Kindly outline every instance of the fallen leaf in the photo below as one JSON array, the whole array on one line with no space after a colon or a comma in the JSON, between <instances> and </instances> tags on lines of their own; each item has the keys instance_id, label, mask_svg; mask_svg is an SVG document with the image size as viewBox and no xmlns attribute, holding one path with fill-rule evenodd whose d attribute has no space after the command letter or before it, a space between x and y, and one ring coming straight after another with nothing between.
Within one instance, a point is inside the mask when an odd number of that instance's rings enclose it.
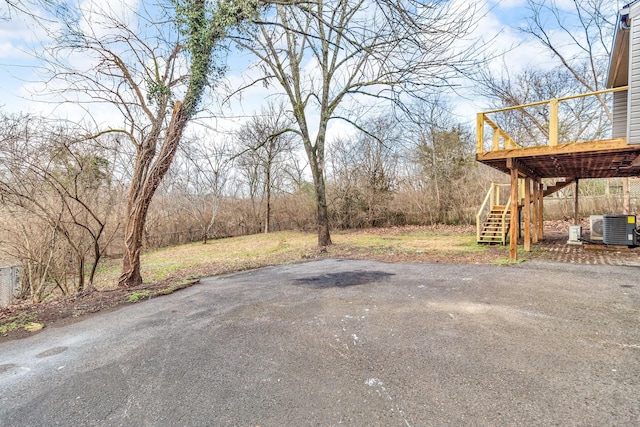
<instances>
[{"instance_id":1,"label":"fallen leaf","mask_svg":"<svg viewBox=\"0 0 640 427\"><path fill-rule=\"evenodd\" d=\"M43 323L31 322L26 324L25 323L24 329L30 332L36 332L44 328L44 324Z\"/></svg>"}]
</instances>

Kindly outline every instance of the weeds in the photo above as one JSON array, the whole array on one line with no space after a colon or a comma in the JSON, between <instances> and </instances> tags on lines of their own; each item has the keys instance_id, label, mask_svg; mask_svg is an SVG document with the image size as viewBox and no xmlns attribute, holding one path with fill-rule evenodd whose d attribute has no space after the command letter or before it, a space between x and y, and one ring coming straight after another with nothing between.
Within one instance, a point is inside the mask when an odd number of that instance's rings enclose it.
<instances>
[{"instance_id":1,"label":"weeds","mask_svg":"<svg viewBox=\"0 0 640 427\"><path fill-rule=\"evenodd\" d=\"M31 323L36 320L36 313L22 313L12 317L10 317L5 321L0 324L0 335L5 336L10 332L17 330Z\"/></svg>"},{"instance_id":2,"label":"weeds","mask_svg":"<svg viewBox=\"0 0 640 427\"><path fill-rule=\"evenodd\" d=\"M144 291L135 292L129 295L128 294L127 301L130 303L135 303L139 301L140 299L148 297L151 293L151 291L149 290L142 290Z\"/></svg>"},{"instance_id":3,"label":"weeds","mask_svg":"<svg viewBox=\"0 0 640 427\"><path fill-rule=\"evenodd\" d=\"M522 258L518 258L517 260L513 261L508 257L502 257L495 259L492 264L499 265L514 265L522 263L526 261L526 259Z\"/></svg>"}]
</instances>

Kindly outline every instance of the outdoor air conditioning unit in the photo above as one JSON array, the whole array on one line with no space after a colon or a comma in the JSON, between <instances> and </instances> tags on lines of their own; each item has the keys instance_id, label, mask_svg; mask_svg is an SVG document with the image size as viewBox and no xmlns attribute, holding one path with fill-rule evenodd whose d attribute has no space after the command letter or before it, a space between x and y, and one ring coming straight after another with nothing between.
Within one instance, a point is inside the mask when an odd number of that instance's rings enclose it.
<instances>
[{"instance_id":1,"label":"outdoor air conditioning unit","mask_svg":"<svg viewBox=\"0 0 640 427\"><path fill-rule=\"evenodd\" d=\"M566 244L581 245L582 243L581 237L582 235L582 227L579 225L571 225L573 226L569 226L569 238Z\"/></svg>"},{"instance_id":2,"label":"outdoor air conditioning unit","mask_svg":"<svg viewBox=\"0 0 640 427\"><path fill-rule=\"evenodd\" d=\"M590 215L590 241L603 241L603 215Z\"/></svg>"},{"instance_id":3,"label":"outdoor air conditioning unit","mask_svg":"<svg viewBox=\"0 0 640 427\"><path fill-rule=\"evenodd\" d=\"M609 245L613 245L636 246L638 241L636 230L636 219L635 215L603 215L603 243Z\"/></svg>"}]
</instances>

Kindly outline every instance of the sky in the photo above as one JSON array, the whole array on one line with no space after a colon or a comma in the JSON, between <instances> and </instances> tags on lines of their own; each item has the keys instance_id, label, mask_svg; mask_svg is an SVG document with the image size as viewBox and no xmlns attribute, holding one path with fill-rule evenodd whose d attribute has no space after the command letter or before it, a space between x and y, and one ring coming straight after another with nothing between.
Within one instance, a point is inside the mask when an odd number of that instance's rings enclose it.
<instances>
[{"instance_id":1,"label":"sky","mask_svg":"<svg viewBox=\"0 0 640 427\"><path fill-rule=\"evenodd\" d=\"M83 112L68 105L61 106L50 102L43 102L42 75L38 72L40 44L51 42L44 27L25 14L8 10L6 3L0 0L0 17L4 16L0 23L0 108L9 113L27 112L65 118L76 117ZM498 72L506 63L513 73L530 65L542 66L553 63L551 56L541 48L537 42L516 28L523 24L526 13L526 0L486 0L482 1L452 0L472 3L483 15L469 40L481 39L492 40L492 51L501 53L488 67ZM486 101L475 94L469 81L461 80L455 93L448 93L448 99L454 109L456 121L470 125L474 122L476 113L487 107ZM244 94L242 102L235 100L230 111L235 118L228 120L219 120L212 126L227 130L241 122L243 117L259 109L271 89L256 87ZM240 70L232 68L225 78L229 85L241 81ZM116 13L126 13L118 5L121 0L107 0ZM571 7L572 0L556 0L559 6ZM622 2L612 1L611 7L614 14ZM337 124L333 130L335 134L343 133L342 125ZM47 21L44 26L50 29L58 24ZM130 4L136 4L136 0L123 0ZM93 0L81 0L85 6ZM40 12L36 9L31 9L35 14ZM105 0L95 0L103 4Z\"/></svg>"}]
</instances>

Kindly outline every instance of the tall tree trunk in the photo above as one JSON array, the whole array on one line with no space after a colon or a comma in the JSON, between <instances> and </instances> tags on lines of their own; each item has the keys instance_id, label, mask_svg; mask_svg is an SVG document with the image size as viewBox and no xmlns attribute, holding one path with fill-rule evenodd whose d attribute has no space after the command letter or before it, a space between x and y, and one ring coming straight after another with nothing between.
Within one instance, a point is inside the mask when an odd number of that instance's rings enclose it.
<instances>
[{"instance_id":1,"label":"tall tree trunk","mask_svg":"<svg viewBox=\"0 0 640 427\"><path fill-rule=\"evenodd\" d=\"M270 229L271 205L271 163L269 159L266 170L265 186L266 206L265 218L264 233L269 233Z\"/></svg>"},{"instance_id":2,"label":"tall tree trunk","mask_svg":"<svg viewBox=\"0 0 640 427\"><path fill-rule=\"evenodd\" d=\"M178 147L182 134L188 122L189 115L181 102L177 101L175 105L170 123L165 133L165 138L160 151L156 160L151 166L148 173L135 173L133 178L128 197L122 272L118 282L120 287L134 287L142 284L142 278L140 270L140 256L142 249L142 237L148 209L154 194L162 179L168 170ZM135 160L148 163L153 156L153 150L149 149L140 153Z\"/></svg>"},{"instance_id":3,"label":"tall tree trunk","mask_svg":"<svg viewBox=\"0 0 640 427\"><path fill-rule=\"evenodd\" d=\"M306 123L302 133L307 137L303 138L304 146L312 173L316 198L318 237L318 246L323 249L332 244L329 226L329 220L326 196L326 189L324 177L324 133L321 132L326 132L326 125L321 127L314 147L308 137Z\"/></svg>"},{"instance_id":4,"label":"tall tree trunk","mask_svg":"<svg viewBox=\"0 0 640 427\"><path fill-rule=\"evenodd\" d=\"M332 244L330 235L328 211L326 197L326 190L323 169L316 161L310 162L312 171L316 196L318 235L318 245L321 249Z\"/></svg>"},{"instance_id":5,"label":"tall tree trunk","mask_svg":"<svg viewBox=\"0 0 640 427\"><path fill-rule=\"evenodd\" d=\"M85 258L83 254L78 253L76 259L77 257L77 271L78 279L77 292L80 293L85 290Z\"/></svg>"},{"instance_id":6,"label":"tall tree trunk","mask_svg":"<svg viewBox=\"0 0 640 427\"><path fill-rule=\"evenodd\" d=\"M95 235L93 240L94 258L90 271L89 276L88 286L89 290L93 290L94 286L94 282L95 276L99 262L102 257L103 253L99 241L100 237L103 233L105 226L102 222L98 231Z\"/></svg>"},{"instance_id":7,"label":"tall tree trunk","mask_svg":"<svg viewBox=\"0 0 640 427\"><path fill-rule=\"evenodd\" d=\"M147 209L144 202L140 198L132 200L133 195L129 194L129 206L127 212L125 228L124 253L123 257L122 272L117 285L127 287L133 287L142 284L142 278L140 270L140 255L142 248L142 237ZM132 189L134 188L132 183ZM150 203L150 199L147 204Z\"/></svg>"},{"instance_id":8,"label":"tall tree trunk","mask_svg":"<svg viewBox=\"0 0 640 427\"><path fill-rule=\"evenodd\" d=\"M316 184L317 206L318 228L318 247L324 248L332 244L329 227L329 219L326 199L325 184L324 179L322 176Z\"/></svg>"}]
</instances>

